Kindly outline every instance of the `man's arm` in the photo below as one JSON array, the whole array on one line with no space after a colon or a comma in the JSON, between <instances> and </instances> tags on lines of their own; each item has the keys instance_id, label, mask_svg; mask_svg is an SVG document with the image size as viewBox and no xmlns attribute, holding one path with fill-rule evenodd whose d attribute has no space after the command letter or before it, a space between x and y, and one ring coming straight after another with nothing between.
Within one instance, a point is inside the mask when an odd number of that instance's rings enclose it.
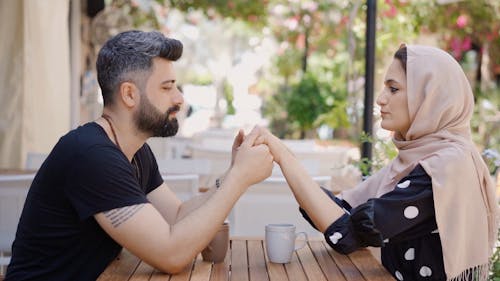
<instances>
[{"instance_id":1,"label":"man's arm","mask_svg":"<svg viewBox=\"0 0 500 281\"><path fill-rule=\"evenodd\" d=\"M147 198L162 215L166 219L169 224L174 224L181 219L203 204L212 196L216 188L212 188L200 195L194 197L184 202L180 201L167 185L164 183L148 194ZM224 174L222 178L225 178L233 166L238 149L243 142L244 138L244 133L240 129L235 137L232 146L232 155L229 169Z\"/></svg>"},{"instance_id":2,"label":"man's arm","mask_svg":"<svg viewBox=\"0 0 500 281\"><path fill-rule=\"evenodd\" d=\"M173 216L166 220L160 212L150 203L130 206L96 214L95 218L102 228L117 242L143 260L155 267L165 272L174 273L180 272L210 241L215 234L237 200L248 187L268 177L271 173L273 165L272 158L266 145L252 146L257 134L256 130L252 132L238 150L233 167L230 170L220 188L205 200L205 202L181 219L175 219L176 223L169 223L168 220L174 220ZM178 207L180 203L176 197L168 195L174 207L167 206L166 212L171 208L178 210L174 218L180 217L182 208ZM167 189L157 192L172 192Z\"/></svg>"},{"instance_id":3,"label":"man's arm","mask_svg":"<svg viewBox=\"0 0 500 281\"><path fill-rule=\"evenodd\" d=\"M181 219L199 207L207 201L215 192L215 188L212 188L207 191L188 200L183 202L179 200L176 196L167 185L164 183L148 194L147 198L169 224L174 224Z\"/></svg>"},{"instance_id":4,"label":"man's arm","mask_svg":"<svg viewBox=\"0 0 500 281\"><path fill-rule=\"evenodd\" d=\"M244 183L239 183L238 179L228 179L221 187L207 202L181 220L174 224L169 224L159 211L151 204L142 204L129 206L100 213L95 215L96 220L105 231L116 241L135 255L149 264L165 272L172 273L178 273L208 244L245 188Z\"/></svg>"}]
</instances>

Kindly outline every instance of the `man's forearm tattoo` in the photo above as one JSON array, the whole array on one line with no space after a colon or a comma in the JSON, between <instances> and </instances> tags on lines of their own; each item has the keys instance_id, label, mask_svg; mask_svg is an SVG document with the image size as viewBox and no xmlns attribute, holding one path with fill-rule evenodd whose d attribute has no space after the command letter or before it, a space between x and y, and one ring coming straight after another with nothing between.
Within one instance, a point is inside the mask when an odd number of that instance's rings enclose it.
<instances>
[{"instance_id":1,"label":"man's forearm tattoo","mask_svg":"<svg viewBox=\"0 0 500 281\"><path fill-rule=\"evenodd\" d=\"M105 217L109 219L113 227L117 227L121 224L126 221L130 218L144 206L144 204L140 204L136 205L128 206L126 207L113 209L102 213L106 216Z\"/></svg>"}]
</instances>

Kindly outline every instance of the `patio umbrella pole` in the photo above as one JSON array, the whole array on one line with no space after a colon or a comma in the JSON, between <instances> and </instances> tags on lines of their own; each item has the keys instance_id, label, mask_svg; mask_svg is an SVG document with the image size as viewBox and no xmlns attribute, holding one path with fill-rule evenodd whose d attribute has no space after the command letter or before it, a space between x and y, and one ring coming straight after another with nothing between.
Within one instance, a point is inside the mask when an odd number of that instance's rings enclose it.
<instances>
[{"instance_id":1,"label":"patio umbrella pole","mask_svg":"<svg viewBox=\"0 0 500 281\"><path fill-rule=\"evenodd\" d=\"M366 34L365 69L365 92L364 107L363 128L363 132L370 137L373 135L373 113L374 91L374 75L375 53L376 8L376 0L367 0ZM371 162L372 158L372 144L369 140L362 143L362 157Z\"/></svg>"}]
</instances>

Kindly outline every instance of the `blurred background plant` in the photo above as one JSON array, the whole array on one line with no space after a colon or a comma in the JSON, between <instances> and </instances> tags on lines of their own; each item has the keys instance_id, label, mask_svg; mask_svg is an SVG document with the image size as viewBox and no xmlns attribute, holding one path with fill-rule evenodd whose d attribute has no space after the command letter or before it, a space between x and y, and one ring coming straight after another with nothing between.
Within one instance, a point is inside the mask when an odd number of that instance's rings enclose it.
<instances>
[{"instance_id":1,"label":"blurred background plant","mask_svg":"<svg viewBox=\"0 0 500 281\"><path fill-rule=\"evenodd\" d=\"M495 175L498 170L500 166L500 154L497 150L491 149L487 149L483 151L482 155L484 160L488 167L489 171L491 175Z\"/></svg>"},{"instance_id":2,"label":"blurred background plant","mask_svg":"<svg viewBox=\"0 0 500 281\"><path fill-rule=\"evenodd\" d=\"M231 32L231 44L241 46L250 43L253 37L271 36L276 43L276 51L268 66L259 70L260 77L266 77L255 82L255 92L264 99L262 113L268 118L271 131L283 138L316 138L319 127L329 127L331 133L326 139L343 138L357 144L361 138L364 86L364 62L366 1L259 0L255 1L237 0L220 1L198 0L106 0L109 7L122 10L123 14L130 16L135 27L145 29L158 29L168 33L171 27L167 23L175 10L181 11L194 28L206 21L228 22L221 37ZM427 0L416 1L402 0L378 0L378 8L376 48L376 81L380 81L393 53L401 42L436 44L447 50L461 63L473 86L477 105L472 124L473 138L481 150L488 148L500 149L499 125L500 91L498 87L500 80L500 2L495 0L461 1ZM224 79L211 76L211 83L221 83L219 96L231 106L233 96L223 84ZM185 83L200 79L188 71ZM232 57L233 63L240 59L237 54ZM220 50L214 49L215 60ZM236 31L228 26L240 26ZM228 109L231 113L234 109L229 105Z\"/></svg>"}]
</instances>

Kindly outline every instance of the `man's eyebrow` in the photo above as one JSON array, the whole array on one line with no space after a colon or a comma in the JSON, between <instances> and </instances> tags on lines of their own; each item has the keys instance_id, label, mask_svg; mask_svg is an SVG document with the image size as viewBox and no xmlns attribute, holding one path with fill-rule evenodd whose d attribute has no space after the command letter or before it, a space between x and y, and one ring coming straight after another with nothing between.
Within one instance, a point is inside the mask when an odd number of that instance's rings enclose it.
<instances>
[{"instance_id":1,"label":"man's eyebrow","mask_svg":"<svg viewBox=\"0 0 500 281\"><path fill-rule=\"evenodd\" d=\"M172 80L166 80L160 83L163 84L161 85L170 83L174 83L177 81L174 79L170 79Z\"/></svg>"}]
</instances>

